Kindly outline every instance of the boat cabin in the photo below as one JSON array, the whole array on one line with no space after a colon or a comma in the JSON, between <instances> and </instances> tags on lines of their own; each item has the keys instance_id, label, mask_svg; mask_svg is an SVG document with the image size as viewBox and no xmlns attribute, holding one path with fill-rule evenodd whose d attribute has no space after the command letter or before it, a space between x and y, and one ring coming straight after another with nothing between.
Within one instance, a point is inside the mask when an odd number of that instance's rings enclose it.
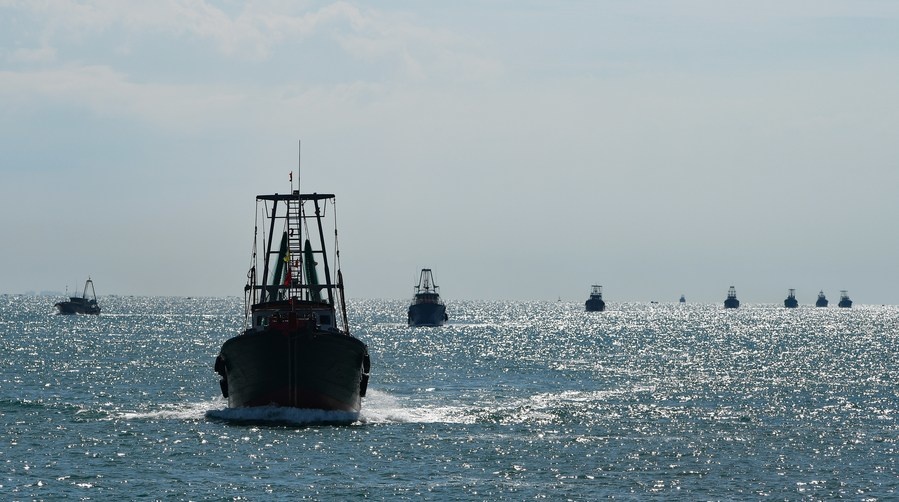
<instances>
[{"instance_id":1,"label":"boat cabin","mask_svg":"<svg viewBox=\"0 0 899 502\"><path fill-rule=\"evenodd\" d=\"M328 303L306 301L293 298L288 300L269 302L252 306L252 328L248 331L261 331L276 322L284 321L285 316L298 320L312 320L317 328L325 330L337 329L334 310Z\"/></svg>"}]
</instances>

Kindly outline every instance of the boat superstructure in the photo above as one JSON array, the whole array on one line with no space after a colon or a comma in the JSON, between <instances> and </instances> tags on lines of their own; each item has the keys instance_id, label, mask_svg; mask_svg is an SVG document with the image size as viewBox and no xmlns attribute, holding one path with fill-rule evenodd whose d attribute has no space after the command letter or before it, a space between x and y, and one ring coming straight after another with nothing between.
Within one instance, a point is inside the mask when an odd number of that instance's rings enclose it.
<instances>
[{"instance_id":1,"label":"boat superstructure","mask_svg":"<svg viewBox=\"0 0 899 502\"><path fill-rule=\"evenodd\" d=\"M798 308L798 302L795 296L795 289L789 289L788 296L784 301L785 308Z\"/></svg>"},{"instance_id":2,"label":"boat superstructure","mask_svg":"<svg viewBox=\"0 0 899 502\"><path fill-rule=\"evenodd\" d=\"M337 244L336 215L336 197L332 194L302 193L291 188L290 193L256 196L257 220L254 235L252 256L245 293L245 331L225 341L215 362L215 370L221 376L220 385L230 407L275 406L358 412L368 384L370 362L366 344L350 334ZM329 255L326 244L332 239L334 247Z\"/></svg>"},{"instance_id":3,"label":"boat superstructure","mask_svg":"<svg viewBox=\"0 0 899 502\"><path fill-rule=\"evenodd\" d=\"M439 288L434 282L432 269L426 268L421 270L418 284L414 288L413 300L408 309L407 314L408 325L413 327L422 326L442 326L448 319L445 304L439 294Z\"/></svg>"},{"instance_id":4,"label":"boat superstructure","mask_svg":"<svg viewBox=\"0 0 899 502\"><path fill-rule=\"evenodd\" d=\"M89 276L85 283L81 297L74 296L70 297L68 301L59 302L54 305L59 314L69 315L80 314L99 315L101 310L97 301L93 282ZM87 294L88 286L92 292L89 298Z\"/></svg>"},{"instance_id":5,"label":"boat superstructure","mask_svg":"<svg viewBox=\"0 0 899 502\"><path fill-rule=\"evenodd\" d=\"M851 299L850 299L846 290L841 290L840 299L837 307L844 308L851 308L853 303Z\"/></svg>"},{"instance_id":6,"label":"boat superstructure","mask_svg":"<svg viewBox=\"0 0 899 502\"><path fill-rule=\"evenodd\" d=\"M605 303L602 296L602 285L592 285L590 295L588 299L585 303L585 310L589 312L601 312L605 310Z\"/></svg>"},{"instance_id":7,"label":"boat superstructure","mask_svg":"<svg viewBox=\"0 0 899 502\"><path fill-rule=\"evenodd\" d=\"M734 286L730 286L728 292L726 299L723 306L727 309L734 309L739 308L740 304L736 294Z\"/></svg>"}]
</instances>

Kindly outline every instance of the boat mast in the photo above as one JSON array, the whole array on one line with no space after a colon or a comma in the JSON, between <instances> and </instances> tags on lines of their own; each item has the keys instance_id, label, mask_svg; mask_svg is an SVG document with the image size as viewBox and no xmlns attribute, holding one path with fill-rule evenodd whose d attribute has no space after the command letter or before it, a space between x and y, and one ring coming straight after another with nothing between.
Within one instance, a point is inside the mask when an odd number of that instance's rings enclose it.
<instances>
[{"instance_id":1,"label":"boat mast","mask_svg":"<svg viewBox=\"0 0 899 502\"><path fill-rule=\"evenodd\" d=\"M296 192L297 198L297 212L296 217L297 219L296 226L298 234L299 243L303 243L303 225L304 219L303 214L304 203L302 198L301 183L301 139L298 139L297 176L297 188ZM305 257L301 247L296 259L298 264L297 270L298 274L298 285L301 291L294 291L288 294L289 297L295 296L304 297L308 297L309 291L307 290L304 295L301 287L304 282L303 275L305 269L304 264ZM293 174L291 171L291 193L294 193L293 188Z\"/></svg>"},{"instance_id":2,"label":"boat mast","mask_svg":"<svg viewBox=\"0 0 899 502\"><path fill-rule=\"evenodd\" d=\"M325 274L325 283L330 286L332 284L331 280L329 264L327 254L325 251L325 239L322 226L322 216L319 204L319 200L315 198L314 202L316 219L318 228L319 240L322 251L323 266ZM327 291L330 305L335 305L335 303L332 288L328 286Z\"/></svg>"},{"instance_id":3,"label":"boat mast","mask_svg":"<svg viewBox=\"0 0 899 502\"><path fill-rule=\"evenodd\" d=\"M268 279L271 249L275 228L277 208L277 201L274 201L272 205L272 212L270 218L270 225L267 245L264 243L264 249L265 253L262 279L263 283L262 302L273 301L277 290L277 284L275 284L271 291L269 288Z\"/></svg>"},{"instance_id":4,"label":"boat mast","mask_svg":"<svg viewBox=\"0 0 899 502\"><path fill-rule=\"evenodd\" d=\"M291 181L291 192L297 195L296 231L298 232L298 255L295 259L297 264L297 286L300 291L293 291L291 296L298 296L305 299L309 299L311 295L311 290L301 287L305 284L311 284L311 277L304 277L304 273L306 269L304 250L302 246L304 241L304 201L302 196L301 183L301 139L298 139L297 176L297 190L294 193ZM308 226L306 233L308 235Z\"/></svg>"}]
</instances>

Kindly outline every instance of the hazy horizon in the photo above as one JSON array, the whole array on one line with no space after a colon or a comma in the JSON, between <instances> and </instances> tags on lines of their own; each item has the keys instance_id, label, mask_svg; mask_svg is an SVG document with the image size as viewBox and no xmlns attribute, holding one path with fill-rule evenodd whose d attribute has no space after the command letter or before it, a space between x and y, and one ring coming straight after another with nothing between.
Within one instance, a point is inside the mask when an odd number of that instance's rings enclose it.
<instances>
[{"instance_id":1,"label":"hazy horizon","mask_svg":"<svg viewBox=\"0 0 899 502\"><path fill-rule=\"evenodd\" d=\"M255 195L288 191L288 173L298 171L298 141L302 141L302 191L336 193L343 273L349 298L410 298L421 268L431 268L445 299L584 301L592 284L602 284L607 302L658 301L722 302L731 284L743 303L780 303L794 287L801 305L812 304L821 289L834 306L842 289L859 305L899 304L895 190L899 185L899 3L871 0L850 1L726 3L703 0L669 3L647 1L344 2L204 1L123 2L62 0L57 2L0 1L0 105L5 243L0 249L0 292L80 290L89 275L101 295L174 296L241 296L249 266Z\"/></svg>"}]
</instances>

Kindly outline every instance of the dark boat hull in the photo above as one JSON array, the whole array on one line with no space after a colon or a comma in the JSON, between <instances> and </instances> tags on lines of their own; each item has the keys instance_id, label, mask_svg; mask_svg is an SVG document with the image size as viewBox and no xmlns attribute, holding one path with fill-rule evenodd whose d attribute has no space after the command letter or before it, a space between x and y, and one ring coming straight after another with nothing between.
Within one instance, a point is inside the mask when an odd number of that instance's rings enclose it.
<instances>
[{"instance_id":1,"label":"dark boat hull","mask_svg":"<svg viewBox=\"0 0 899 502\"><path fill-rule=\"evenodd\" d=\"M422 326L440 326L444 325L448 318L445 305L436 303L411 304L408 311L408 325L413 327Z\"/></svg>"},{"instance_id":2,"label":"dark boat hull","mask_svg":"<svg viewBox=\"0 0 899 502\"><path fill-rule=\"evenodd\" d=\"M605 304L603 300L599 299L588 299L585 303L585 307L586 311L591 312L600 312L605 310Z\"/></svg>"},{"instance_id":3,"label":"dark boat hull","mask_svg":"<svg viewBox=\"0 0 899 502\"><path fill-rule=\"evenodd\" d=\"M289 407L335 411L358 412L367 386L369 359L366 345L358 339L338 331L313 330L300 328L286 331L271 328L263 331L255 331L229 339L223 344L215 368L222 376L222 390L231 408L275 405Z\"/></svg>"},{"instance_id":4,"label":"dark boat hull","mask_svg":"<svg viewBox=\"0 0 899 502\"><path fill-rule=\"evenodd\" d=\"M728 298L724 303L724 308L729 309L734 309L739 308L740 303L738 299L732 298Z\"/></svg>"},{"instance_id":5,"label":"dark boat hull","mask_svg":"<svg viewBox=\"0 0 899 502\"><path fill-rule=\"evenodd\" d=\"M95 303L91 303L67 301L65 302L57 302L55 305L59 314L68 315L82 314L91 315L98 315L100 312L100 307Z\"/></svg>"},{"instance_id":6,"label":"dark boat hull","mask_svg":"<svg viewBox=\"0 0 899 502\"><path fill-rule=\"evenodd\" d=\"M784 304L785 308L798 308L798 300L797 300L793 298L789 298L784 301Z\"/></svg>"}]
</instances>

